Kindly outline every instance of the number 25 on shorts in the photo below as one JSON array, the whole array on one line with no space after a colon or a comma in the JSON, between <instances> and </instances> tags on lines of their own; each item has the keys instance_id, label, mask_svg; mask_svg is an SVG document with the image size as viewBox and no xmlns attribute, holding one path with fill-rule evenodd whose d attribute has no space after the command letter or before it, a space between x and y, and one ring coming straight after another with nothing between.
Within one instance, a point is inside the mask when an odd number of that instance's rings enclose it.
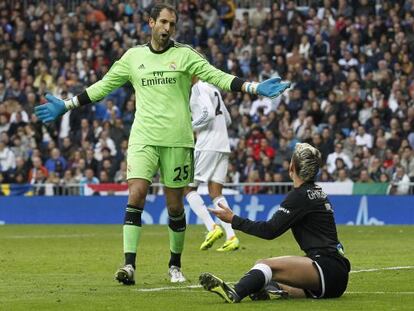
<instances>
[{"instance_id":1,"label":"number 25 on shorts","mask_svg":"<svg viewBox=\"0 0 414 311\"><path fill-rule=\"evenodd\" d=\"M174 176L175 176L173 180L175 182L179 182L185 180L187 180L190 175L190 170L189 165L185 165L182 167L176 167L174 170Z\"/></svg>"}]
</instances>

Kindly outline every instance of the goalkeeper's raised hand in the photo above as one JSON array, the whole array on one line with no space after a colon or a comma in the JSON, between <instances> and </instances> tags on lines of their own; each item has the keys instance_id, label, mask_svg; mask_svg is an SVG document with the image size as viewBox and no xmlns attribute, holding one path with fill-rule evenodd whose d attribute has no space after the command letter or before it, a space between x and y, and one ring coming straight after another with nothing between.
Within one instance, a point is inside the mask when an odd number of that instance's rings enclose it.
<instances>
[{"instance_id":1,"label":"goalkeeper's raised hand","mask_svg":"<svg viewBox=\"0 0 414 311\"><path fill-rule=\"evenodd\" d=\"M67 106L73 101L73 99L66 101L61 100L50 94L46 94L45 98L48 101L44 104L35 107L35 114L42 122L47 123L52 122L65 113L71 108Z\"/></svg>"},{"instance_id":2,"label":"goalkeeper's raised hand","mask_svg":"<svg viewBox=\"0 0 414 311\"><path fill-rule=\"evenodd\" d=\"M275 98L282 94L285 90L289 88L291 84L290 82L281 82L281 78L271 78L260 83L254 82L246 82L244 86L245 92L252 94L259 95L272 98Z\"/></svg>"}]
</instances>

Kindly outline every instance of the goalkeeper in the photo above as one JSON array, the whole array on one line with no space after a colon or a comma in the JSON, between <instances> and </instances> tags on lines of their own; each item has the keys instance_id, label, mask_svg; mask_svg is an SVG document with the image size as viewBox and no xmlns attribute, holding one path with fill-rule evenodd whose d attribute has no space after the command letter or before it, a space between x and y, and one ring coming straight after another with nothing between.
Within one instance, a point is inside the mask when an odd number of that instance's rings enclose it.
<instances>
[{"instance_id":1,"label":"goalkeeper","mask_svg":"<svg viewBox=\"0 0 414 311\"><path fill-rule=\"evenodd\" d=\"M217 209L210 210L223 221L231 223L233 228L264 239L274 239L290 229L301 249L305 252L306 256L287 256L270 258L257 261L251 270L243 276L233 288L215 276L209 273L203 273L200 277L200 282L205 289L218 294L226 301L232 303L241 301L244 297L249 296L254 300L269 299L270 293L297 298L332 298L341 296L346 290L350 268L350 263L344 256L342 246L338 239L332 207L325 193L314 182L321 163L321 154L317 149L305 143L296 145L289 168L289 174L293 182L294 188L287 196L271 219L267 221L253 221L236 216L227 206L222 205Z\"/></svg>"},{"instance_id":2,"label":"goalkeeper","mask_svg":"<svg viewBox=\"0 0 414 311\"><path fill-rule=\"evenodd\" d=\"M165 189L166 203L169 216L168 226L170 243L169 273L171 282L184 282L185 278L181 270L181 255L183 250L186 225L183 203L183 189L193 180L193 137L189 104L189 97L192 76L196 76L227 91L241 91L271 97L279 96L290 84L281 82L277 79L268 80L261 83L247 82L237 77L225 73L212 66L192 48L170 39L174 35L178 16L175 8L166 4L156 4L150 12L149 25L151 29L151 39L149 43L131 48L117 61L113 65L103 79L90 86L82 93L68 100L63 101L51 95L46 95L47 103L36 107L34 112L45 123L53 121L69 110L98 101L127 82L131 82L136 92L136 115L130 133L127 157L127 176L129 192L123 227L123 247L126 264L116 272L115 277L118 281L126 285L135 284L136 257L142 225L141 216L143 212L147 193L153 177L159 169Z\"/></svg>"}]
</instances>

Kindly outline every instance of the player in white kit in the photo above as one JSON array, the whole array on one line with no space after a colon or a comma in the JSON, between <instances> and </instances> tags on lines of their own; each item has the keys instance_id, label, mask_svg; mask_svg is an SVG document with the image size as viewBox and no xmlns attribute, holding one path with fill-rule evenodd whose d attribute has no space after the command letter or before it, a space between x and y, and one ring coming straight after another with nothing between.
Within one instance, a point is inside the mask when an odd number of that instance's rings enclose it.
<instances>
[{"instance_id":1,"label":"player in white kit","mask_svg":"<svg viewBox=\"0 0 414 311\"><path fill-rule=\"evenodd\" d=\"M215 241L223 236L223 231L221 227L215 223L208 211L206 206L202 198L197 192L199 184L208 182L208 189L215 208L217 207L219 203L229 206L225 198L222 194L222 189L225 182L227 172L230 150L227 126L231 124L231 120L230 115L223 102L222 98L218 89L214 86L205 82L199 81L193 85L191 94L190 103L192 114L192 123L193 129L197 134L197 140L195 145L194 158L194 182L189 185L185 190L186 198L191 208L198 217L202 219L209 232L207 233L205 241L201 245L200 249L205 250L209 249ZM239 241L234 232L230 224L221 222L221 225L224 229L226 233L226 242L216 251L230 251L239 249Z\"/></svg>"}]
</instances>

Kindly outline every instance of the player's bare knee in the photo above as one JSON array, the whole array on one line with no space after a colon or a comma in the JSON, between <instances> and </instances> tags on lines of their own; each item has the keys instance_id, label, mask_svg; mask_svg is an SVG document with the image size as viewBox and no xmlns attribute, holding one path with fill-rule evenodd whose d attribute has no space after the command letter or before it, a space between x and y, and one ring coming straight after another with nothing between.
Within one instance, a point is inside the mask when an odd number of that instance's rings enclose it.
<instances>
[{"instance_id":1,"label":"player's bare knee","mask_svg":"<svg viewBox=\"0 0 414 311\"><path fill-rule=\"evenodd\" d=\"M183 204L168 204L167 207L169 215L181 215L183 213L184 209L184 208Z\"/></svg>"},{"instance_id":2,"label":"player's bare knee","mask_svg":"<svg viewBox=\"0 0 414 311\"><path fill-rule=\"evenodd\" d=\"M267 259L261 259L257 261L256 260L256 264L262 264L266 265L270 267L273 273L273 275L276 273L281 273L279 272L283 271L283 266L276 260L269 258Z\"/></svg>"},{"instance_id":3,"label":"player's bare knee","mask_svg":"<svg viewBox=\"0 0 414 311\"><path fill-rule=\"evenodd\" d=\"M210 197L214 200L216 198L222 196L222 186L219 184L212 182L210 184L209 182L208 188Z\"/></svg>"},{"instance_id":4,"label":"player's bare knee","mask_svg":"<svg viewBox=\"0 0 414 311\"><path fill-rule=\"evenodd\" d=\"M129 183L129 194L128 203L136 206L140 206L143 207L145 203L145 199L147 194L147 188L143 187L139 184L135 184L131 183L130 185Z\"/></svg>"},{"instance_id":5,"label":"player's bare knee","mask_svg":"<svg viewBox=\"0 0 414 311\"><path fill-rule=\"evenodd\" d=\"M131 192L128 199L128 204L139 207L143 208L145 204L145 196L141 196L136 194L134 195L132 195Z\"/></svg>"},{"instance_id":6,"label":"player's bare knee","mask_svg":"<svg viewBox=\"0 0 414 311\"><path fill-rule=\"evenodd\" d=\"M257 260L255 264L265 264L270 266L269 261L268 259L260 259L258 260Z\"/></svg>"}]
</instances>

